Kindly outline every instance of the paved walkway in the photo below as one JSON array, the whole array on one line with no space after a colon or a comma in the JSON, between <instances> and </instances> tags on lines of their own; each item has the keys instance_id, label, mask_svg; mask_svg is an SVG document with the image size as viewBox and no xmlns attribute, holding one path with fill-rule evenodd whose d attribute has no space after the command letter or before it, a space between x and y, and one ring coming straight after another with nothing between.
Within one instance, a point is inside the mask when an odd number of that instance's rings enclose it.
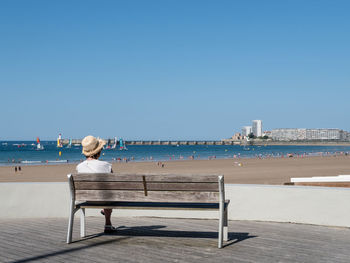
<instances>
[{"instance_id":1,"label":"paved walkway","mask_svg":"<svg viewBox=\"0 0 350 263\"><path fill-rule=\"evenodd\" d=\"M88 217L87 222L87 231L88 237L83 240L79 239L79 220L76 220L73 238L75 242L69 245L65 243L67 224L67 219L24 219L8 220L0 219L0 262L163 262L296 262L350 262L350 229L281 223L275 223L240 221L229 221L230 240L224 249L217 249L217 220L145 218L119 218L114 220L115 224L119 226L117 235L105 235L101 233L103 225L103 217Z\"/></svg>"}]
</instances>

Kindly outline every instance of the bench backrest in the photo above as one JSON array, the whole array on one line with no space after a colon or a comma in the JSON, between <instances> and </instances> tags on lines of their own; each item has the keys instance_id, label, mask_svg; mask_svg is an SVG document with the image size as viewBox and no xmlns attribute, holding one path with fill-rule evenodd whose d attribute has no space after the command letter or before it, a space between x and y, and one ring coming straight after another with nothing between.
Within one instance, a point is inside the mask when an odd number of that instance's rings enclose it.
<instances>
[{"instance_id":1,"label":"bench backrest","mask_svg":"<svg viewBox=\"0 0 350 263\"><path fill-rule=\"evenodd\" d=\"M116 201L157 202L190 202L217 203L224 198L224 187L223 176L213 175L138 175L132 174L128 175L112 174L74 174L69 176L68 174L72 197L76 201Z\"/></svg>"}]
</instances>

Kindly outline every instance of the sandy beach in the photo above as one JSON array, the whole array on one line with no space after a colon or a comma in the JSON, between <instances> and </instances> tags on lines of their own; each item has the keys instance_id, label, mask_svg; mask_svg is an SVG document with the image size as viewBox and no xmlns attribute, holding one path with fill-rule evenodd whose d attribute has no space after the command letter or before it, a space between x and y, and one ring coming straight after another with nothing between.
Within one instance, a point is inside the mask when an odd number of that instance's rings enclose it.
<instances>
[{"instance_id":1,"label":"sandy beach","mask_svg":"<svg viewBox=\"0 0 350 263\"><path fill-rule=\"evenodd\" d=\"M156 162L141 162L113 163L113 169L115 173L132 173L145 174L149 173L166 174L225 174L225 183L248 184L282 184L290 181L290 177L330 176L336 176L342 174L350 174L350 156L330 156L328 157L286 158L256 159L227 159L205 160L192 160L163 162L165 167L158 166ZM22 171L15 172L14 166L6 167L0 167L0 182L65 182L67 179L66 174L75 172L76 164L62 164L57 165L22 166Z\"/></svg>"}]
</instances>

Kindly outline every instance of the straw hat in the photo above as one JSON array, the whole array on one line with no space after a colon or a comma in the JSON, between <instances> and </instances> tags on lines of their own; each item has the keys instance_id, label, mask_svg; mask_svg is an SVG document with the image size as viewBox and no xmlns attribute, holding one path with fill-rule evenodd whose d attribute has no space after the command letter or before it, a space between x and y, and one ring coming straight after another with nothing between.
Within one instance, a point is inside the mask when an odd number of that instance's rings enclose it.
<instances>
[{"instance_id":1,"label":"straw hat","mask_svg":"<svg viewBox=\"0 0 350 263\"><path fill-rule=\"evenodd\" d=\"M94 137L94 136L88 135L90 136L86 136L82 141L82 148L83 146L82 152L86 157L92 156L96 154L101 151L103 147L106 143L104 140L97 138Z\"/></svg>"}]
</instances>

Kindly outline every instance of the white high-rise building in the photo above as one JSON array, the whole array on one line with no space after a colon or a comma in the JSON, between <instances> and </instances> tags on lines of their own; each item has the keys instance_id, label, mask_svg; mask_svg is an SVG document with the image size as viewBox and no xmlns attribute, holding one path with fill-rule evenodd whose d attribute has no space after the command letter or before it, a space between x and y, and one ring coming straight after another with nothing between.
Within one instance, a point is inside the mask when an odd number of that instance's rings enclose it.
<instances>
[{"instance_id":1,"label":"white high-rise building","mask_svg":"<svg viewBox=\"0 0 350 263\"><path fill-rule=\"evenodd\" d=\"M242 128L242 136L248 136L251 132L252 134L252 126L245 126L243 127Z\"/></svg>"},{"instance_id":2,"label":"white high-rise building","mask_svg":"<svg viewBox=\"0 0 350 263\"><path fill-rule=\"evenodd\" d=\"M252 126L252 132L254 135L254 136L258 137L262 136L262 120L253 120L252 123L253 123Z\"/></svg>"}]
</instances>

